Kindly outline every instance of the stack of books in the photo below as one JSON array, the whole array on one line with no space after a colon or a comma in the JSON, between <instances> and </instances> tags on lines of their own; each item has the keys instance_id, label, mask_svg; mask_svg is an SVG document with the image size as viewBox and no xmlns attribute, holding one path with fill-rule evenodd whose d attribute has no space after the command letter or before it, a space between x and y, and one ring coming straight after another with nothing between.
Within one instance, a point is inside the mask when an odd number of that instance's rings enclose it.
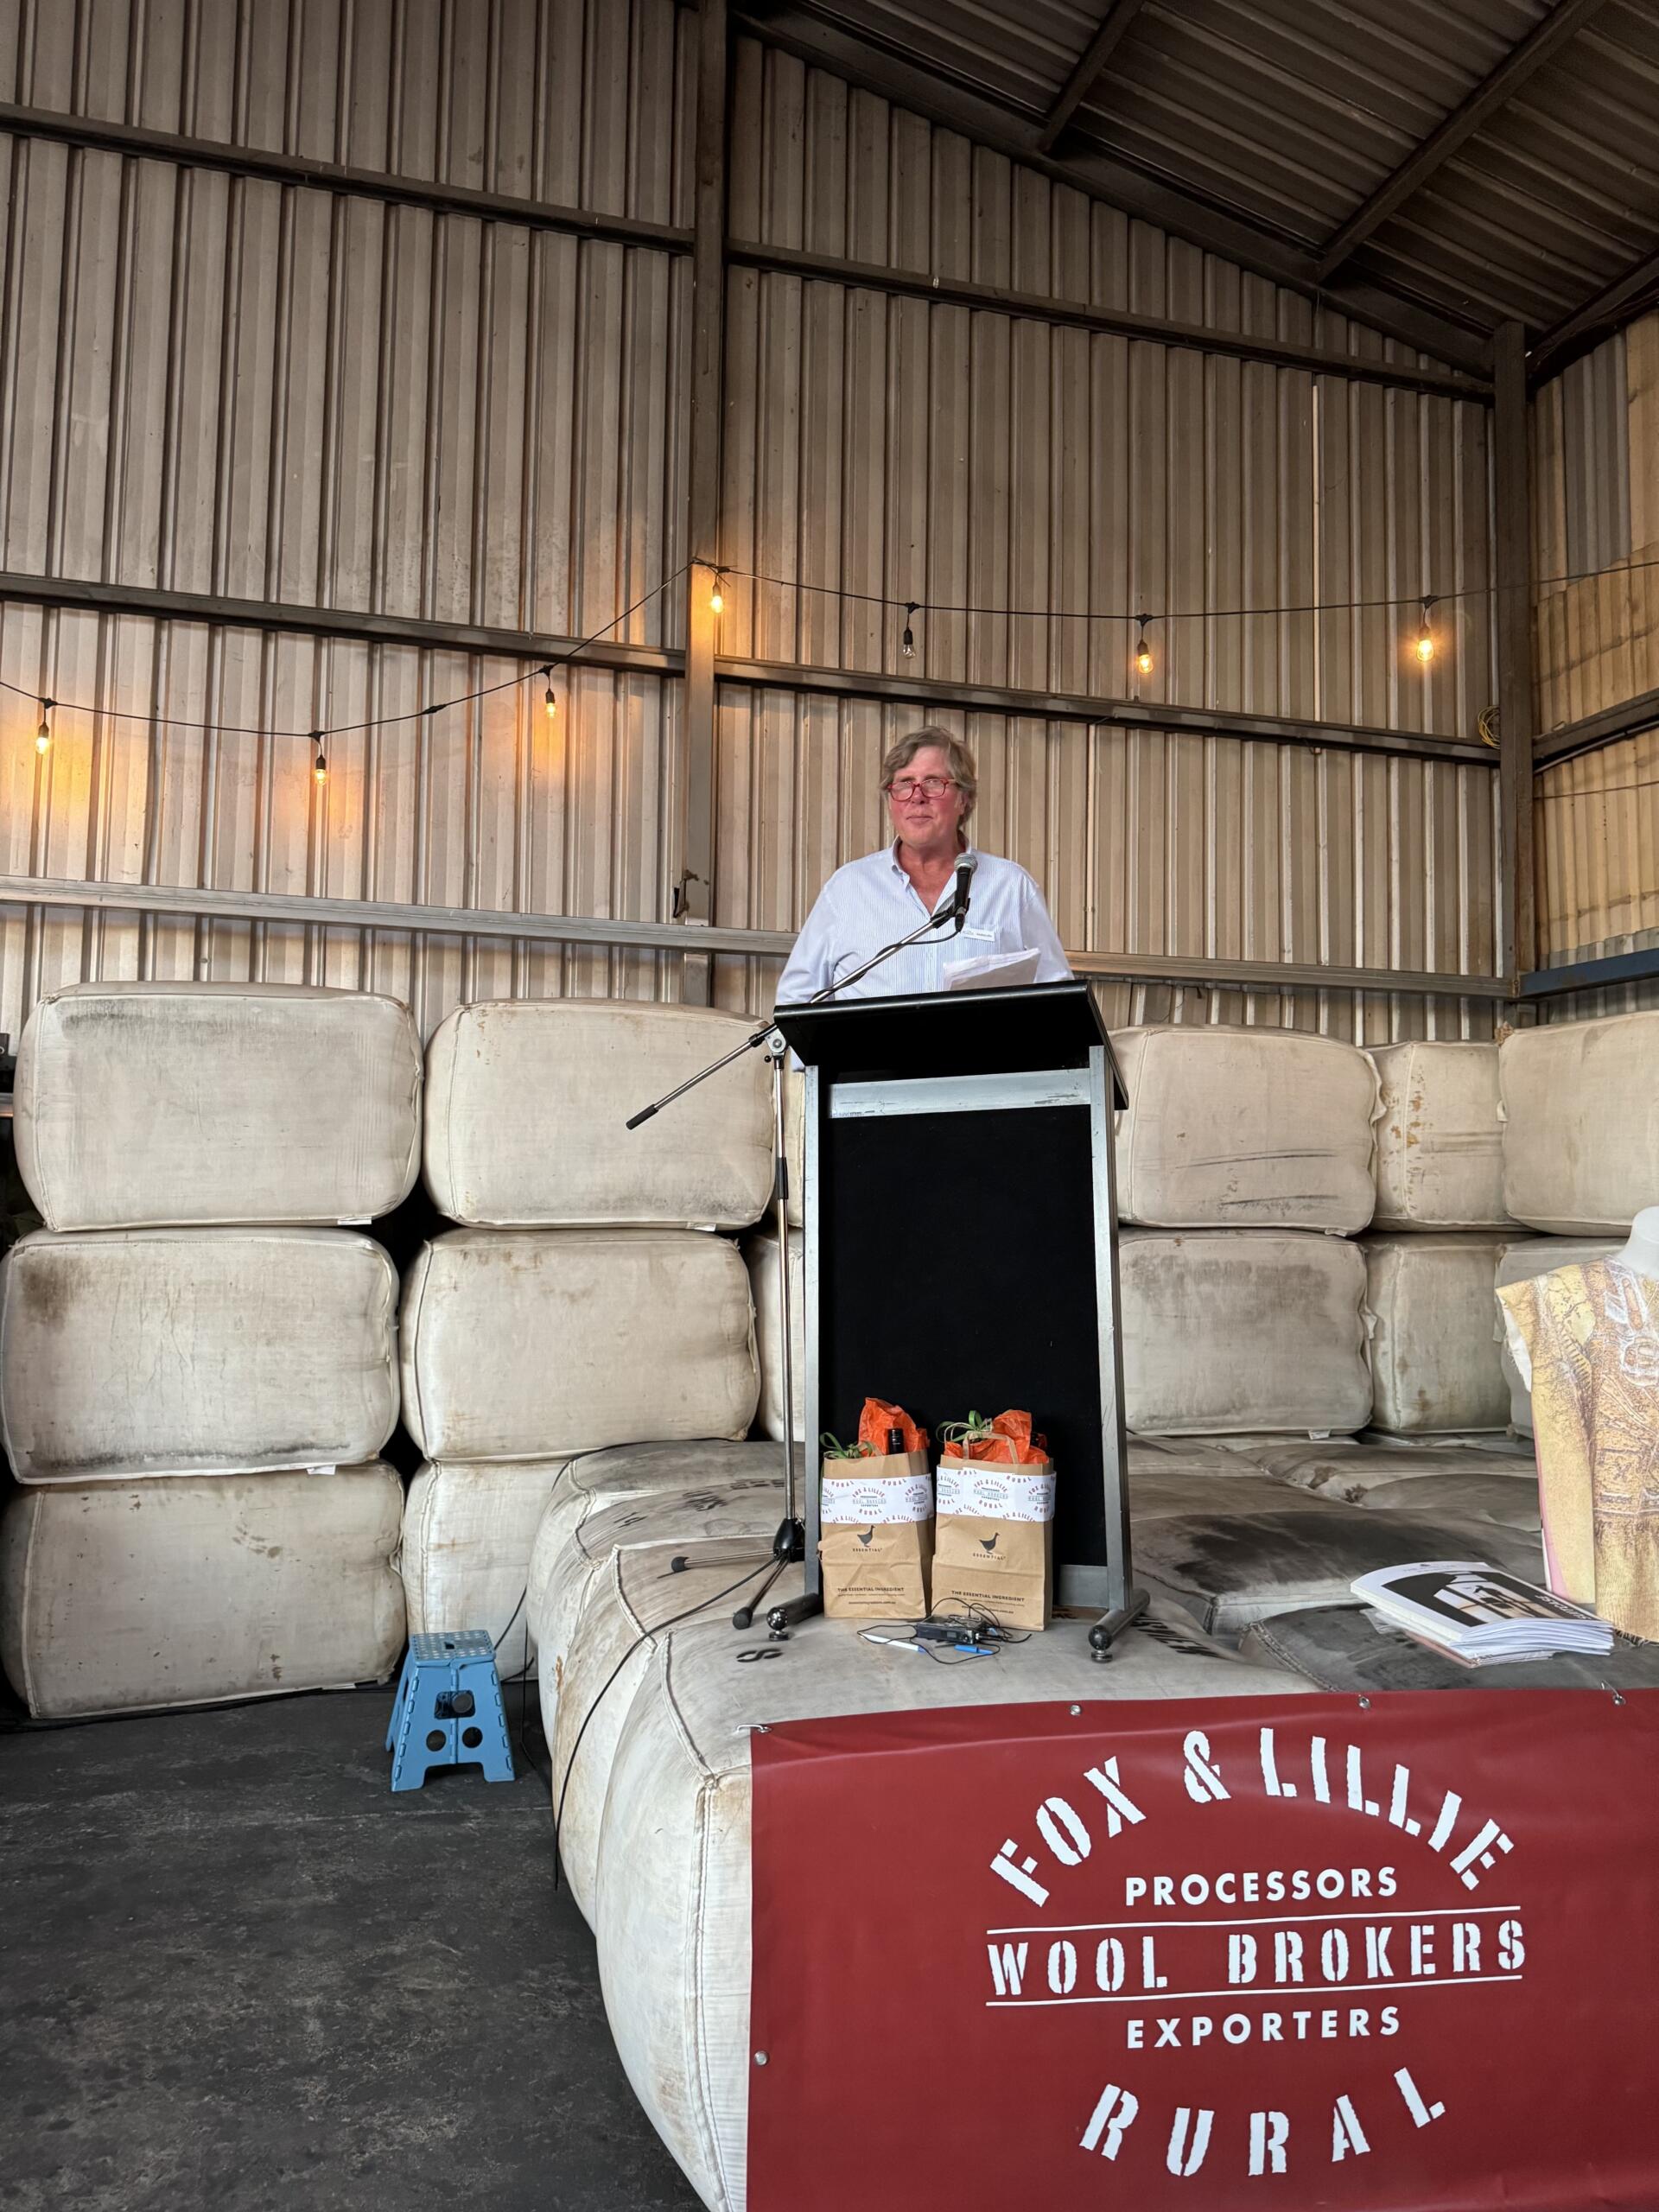
<instances>
[{"instance_id":1,"label":"stack of books","mask_svg":"<svg viewBox=\"0 0 1659 2212\"><path fill-rule=\"evenodd\" d=\"M1468 1667L1545 1658L1561 1653L1599 1655L1611 1651L1614 1637L1611 1625L1573 1602L1482 1561L1414 1562L1363 1574L1350 1586L1388 1623L1449 1659Z\"/></svg>"}]
</instances>

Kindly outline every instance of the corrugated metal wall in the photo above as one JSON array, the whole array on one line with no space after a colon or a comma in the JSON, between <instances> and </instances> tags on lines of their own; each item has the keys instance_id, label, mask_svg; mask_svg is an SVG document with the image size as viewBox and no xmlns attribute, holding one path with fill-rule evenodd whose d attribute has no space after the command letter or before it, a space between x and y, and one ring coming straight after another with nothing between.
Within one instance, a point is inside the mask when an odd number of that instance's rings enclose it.
<instances>
[{"instance_id":1,"label":"corrugated metal wall","mask_svg":"<svg viewBox=\"0 0 1659 2212\"><path fill-rule=\"evenodd\" d=\"M1547 584L1541 593L1538 635L1541 727L1547 733L1659 689L1659 315L1647 315L1541 389L1534 413L1535 561L1543 579L1628 561L1630 567L1569 584ZM1535 810L1541 964L1631 950L1659 943L1659 733L1649 731L1549 769L1537 779ZM1567 1018L1659 1001L1653 986L1641 984L1553 1001L1551 1018Z\"/></svg>"},{"instance_id":2,"label":"corrugated metal wall","mask_svg":"<svg viewBox=\"0 0 1659 2212\"><path fill-rule=\"evenodd\" d=\"M683 545L688 262L671 252L16 137L0 252L0 531L9 570L576 636L601 627L680 564ZM744 269L729 280L722 558L794 582L971 605L1209 610L1202 621L1155 626L1148 699L1468 736L1491 692L1486 419L1478 407ZM11 601L0 619L0 677L100 712L55 714L50 753L35 754L32 696L0 708L7 871L666 920L682 776L679 679L592 668L560 680L563 714L548 726L537 686L423 720L423 706L520 672L505 659L133 613L53 612ZM689 221L694 25L667 0L0 0L0 98L682 227ZM948 714L982 756L982 834L1034 868L1075 947L1492 971L1495 779L1479 770L1071 722ZM1378 353L1397 351L1271 287L745 40L734 68L733 233ZM676 993L676 956L0 907L0 1027L14 1030L40 990L86 975L257 975L371 984L411 996L429 1030L459 998L518 992ZM872 773L884 737L918 711L727 683L720 699L716 920L792 927L830 866L879 836ZM913 663L899 653L899 619L849 598L733 582L722 653L1122 697L1131 640L1120 624L943 615L921 622ZM1458 1001L1137 991L1134 1012L1319 1024L1342 1034L1477 1033L1490 1016ZM1437 612L1443 651L1426 677L1408 655L1416 610L1237 620L1224 608L1418 593L1475 592ZM407 723L331 741L326 786L294 732L395 712ZM649 600L617 634L674 647L682 626L675 593ZM760 1003L772 963L721 962L721 997Z\"/></svg>"}]
</instances>

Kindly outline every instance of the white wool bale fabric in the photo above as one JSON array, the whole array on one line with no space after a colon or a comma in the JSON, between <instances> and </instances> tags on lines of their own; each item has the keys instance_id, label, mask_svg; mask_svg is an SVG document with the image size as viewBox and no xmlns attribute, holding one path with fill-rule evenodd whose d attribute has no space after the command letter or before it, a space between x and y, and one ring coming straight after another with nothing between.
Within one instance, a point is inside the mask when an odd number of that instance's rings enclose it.
<instances>
[{"instance_id":1,"label":"white wool bale fabric","mask_svg":"<svg viewBox=\"0 0 1659 2212\"><path fill-rule=\"evenodd\" d=\"M1523 1532L1536 1533L1541 1525L1535 1465L1530 1452L1437 1445L1411 1448L1336 1440L1321 1442L1280 1440L1253 1444L1249 1454L1259 1468L1288 1486L1330 1501L1374 1510L1395 1510L1470 1521L1491 1521Z\"/></svg>"},{"instance_id":2,"label":"white wool bale fabric","mask_svg":"<svg viewBox=\"0 0 1659 2212\"><path fill-rule=\"evenodd\" d=\"M1627 1231L1637 1212L1659 1202L1659 1012L1640 1012L1588 1021L1565 1022L1513 1032L1501 1045L1500 1060L1505 1205L1511 1217L1548 1234L1585 1236Z\"/></svg>"},{"instance_id":3,"label":"white wool bale fabric","mask_svg":"<svg viewBox=\"0 0 1659 2212\"><path fill-rule=\"evenodd\" d=\"M401 1522L402 1486L393 1470L378 1462L324 1474L274 1473L29 1490L14 1494L0 1520L0 1656L13 1689L41 1719L145 1709L385 1680L404 1643L404 1599L394 1563Z\"/></svg>"},{"instance_id":4,"label":"white wool bale fabric","mask_svg":"<svg viewBox=\"0 0 1659 2212\"><path fill-rule=\"evenodd\" d=\"M1368 1276L1367 1302L1376 1319L1369 1345L1373 1382L1372 1426L1383 1432L1409 1435L1503 1430L1510 1419L1509 1393L1493 1330L1492 1281L1503 1241L1490 1234L1427 1234L1372 1236L1363 1242Z\"/></svg>"},{"instance_id":5,"label":"white wool bale fabric","mask_svg":"<svg viewBox=\"0 0 1659 2212\"><path fill-rule=\"evenodd\" d=\"M459 1223L499 1226L745 1226L760 1217L772 1193L773 1159L770 1067L759 1052L750 1052L632 1132L627 1118L741 1042L754 1023L713 1009L608 1001L488 1001L457 1008L437 1029L429 1047L424 1160L426 1183L439 1210Z\"/></svg>"},{"instance_id":6,"label":"white wool bale fabric","mask_svg":"<svg viewBox=\"0 0 1659 2212\"><path fill-rule=\"evenodd\" d=\"M1376 1126L1376 1205L1373 1225L1377 1230L1503 1229L1512 1226L1504 1209L1503 1186L1503 1124L1499 1110L1498 1046L1496 1043L1417 1041L1371 1049L1381 1086L1382 1111Z\"/></svg>"},{"instance_id":7,"label":"white wool bale fabric","mask_svg":"<svg viewBox=\"0 0 1659 2212\"><path fill-rule=\"evenodd\" d=\"M1281 1030L1177 1026L1126 1029L1111 1037L1128 1102L1116 1120L1117 1198L1122 1219L1150 1226L1209 1228L1277 1227L1356 1232L1370 1223L1375 1201L1372 1125L1377 1102L1376 1072L1363 1052L1338 1040Z\"/></svg>"},{"instance_id":8,"label":"white wool bale fabric","mask_svg":"<svg viewBox=\"0 0 1659 2212\"><path fill-rule=\"evenodd\" d=\"M535 1647L527 1625L528 1576L534 1537L564 1459L525 1462L423 1465L411 1482L405 1503L400 1561L410 1634L474 1630L486 1632L497 1646L496 1664L503 1681L521 1674L531 1662Z\"/></svg>"},{"instance_id":9,"label":"white wool bale fabric","mask_svg":"<svg viewBox=\"0 0 1659 2212\"><path fill-rule=\"evenodd\" d=\"M1562 1237L1523 1238L1506 1243L1501 1249L1495 1272L1493 1290L1552 1272L1557 1268L1611 1255L1623 1247L1623 1236L1608 1239L1580 1239ZM1492 1329L1501 1368L1509 1392L1509 1424L1518 1434L1531 1438L1534 1433L1529 1389L1515 1364L1495 1297L1492 1308Z\"/></svg>"},{"instance_id":10,"label":"white wool bale fabric","mask_svg":"<svg viewBox=\"0 0 1659 2212\"><path fill-rule=\"evenodd\" d=\"M857 1623L812 1620L766 1666L735 1666L730 1626L720 1619L672 1630L655 1652L619 1735L607 1793L598 1856L596 1933L607 2012L626 2073L647 2114L709 2212L746 2212L751 1949L750 1736L753 1725L843 1714L1092 1699L1134 1700L1303 1694L1312 1686L1288 1674L1246 1663L1175 1629L1131 1630L1117 1643L1110 1668L1089 1669L1086 1624L1060 1621L1020 1649L1018 1666L931 1667L909 1652L861 1642ZM798 1589L798 1568L779 1587Z\"/></svg>"},{"instance_id":11,"label":"white wool bale fabric","mask_svg":"<svg viewBox=\"0 0 1659 2212\"><path fill-rule=\"evenodd\" d=\"M747 1275L736 1246L716 1236L676 1230L462 1230L437 1237L422 1249L405 1281L400 1330L405 1425L429 1459L465 1461L543 1459L622 1442L742 1437L752 1421L759 1389Z\"/></svg>"},{"instance_id":12,"label":"white wool bale fabric","mask_svg":"<svg viewBox=\"0 0 1659 2212\"><path fill-rule=\"evenodd\" d=\"M599 1839L617 1739L658 1643L689 1615L725 1624L734 1650L766 1634L763 1619L749 1632L733 1630L730 1616L764 1577L779 1506L776 1491L745 1512L735 1500L721 1518L741 1534L705 1535L613 1549L591 1575L562 1663L550 1746L553 1807L558 1821L559 1853L573 1898L590 1925L594 1923ZM775 1603L784 1586L780 1580L765 1601Z\"/></svg>"},{"instance_id":13,"label":"white wool bale fabric","mask_svg":"<svg viewBox=\"0 0 1659 2212\"><path fill-rule=\"evenodd\" d=\"M226 1229L34 1232L14 1247L0 1267L0 1431L20 1481L67 1483L201 1472L230 1473L352 1464L374 1459L391 1434L399 1410L394 1338L397 1279L387 1254L367 1236L334 1229Z\"/></svg>"},{"instance_id":14,"label":"white wool bale fabric","mask_svg":"<svg viewBox=\"0 0 1659 2212\"><path fill-rule=\"evenodd\" d=\"M60 1231L129 1226L365 1222L396 1207L411 1189L419 1163L422 1060L410 1010L390 997L302 986L176 982L84 983L54 994L37 1004L22 1033L16 1074L15 1128L19 1171L47 1226Z\"/></svg>"},{"instance_id":15,"label":"white wool bale fabric","mask_svg":"<svg viewBox=\"0 0 1659 2212\"><path fill-rule=\"evenodd\" d=\"M620 1493L590 1492L579 1516L569 1511L569 1492L556 1493L537 1533L530 1580L531 1630L538 1655L540 1697L545 1738L550 1749L556 1745L562 1694L581 1637L583 1611L595 1582L620 1548L666 1542L691 1555L691 1548L753 1541L763 1535L769 1541L782 1516L782 1480L775 1453L765 1445L725 1446L728 1453L751 1456L722 1471L697 1467L689 1452L674 1483ZM563 1769L556 1764L553 1783L556 1810ZM689 1594L668 1611L681 1611L699 1600ZM632 1687L618 1682L625 1700Z\"/></svg>"},{"instance_id":16,"label":"white wool bale fabric","mask_svg":"<svg viewBox=\"0 0 1659 2212\"><path fill-rule=\"evenodd\" d=\"M744 1254L750 1277L760 1379L758 1424L766 1436L781 1442L783 1433L783 1369L778 1310L779 1243L775 1230L759 1230L745 1240ZM793 1389L791 1427L795 1441L804 1441L805 1380L804 1332L804 1231L795 1228L789 1231L789 1283Z\"/></svg>"},{"instance_id":17,"label":"white wool bale fabric","mask_svg":"<svg viewBox=\"0 0 1659 2212\"><path fill-rule=\"evenodd\" d=\"M1536 1580L1542 1573L1541 1543L1536 1534L1484 1517L1478 1521L1437 1510L1431 1494L1419 1506L1378 1512L1307 1494L1269 1477L1219 1482L1211 1476L1179 1471L1131 1474L1130 1501L1135 1575L1156 1594L1181 1605L1211 1636L1233 1642L1257 1621L1306 1607L1352 1602L1351 1583L1361 1573L1420 1560L1482 1558Z\"/></svg>"},{"instance_id":18,"label":"white wool bale fabric","mask_svg":"<svg viewBox=\"0 0 1659 2212\"><path fill-rule=\"evenodd\" d=\"M1357 1245L1340 1238L1294 1230L1173 1231L1129 1230L1122 1234L1120 1250L1126 1419L1130 1428L1151 1435L1261 1432L1350 1433L1366 1426L1371 1414L1371 1381L1365 1355L1365 1263Z\"/></svg>"}]
</instances>

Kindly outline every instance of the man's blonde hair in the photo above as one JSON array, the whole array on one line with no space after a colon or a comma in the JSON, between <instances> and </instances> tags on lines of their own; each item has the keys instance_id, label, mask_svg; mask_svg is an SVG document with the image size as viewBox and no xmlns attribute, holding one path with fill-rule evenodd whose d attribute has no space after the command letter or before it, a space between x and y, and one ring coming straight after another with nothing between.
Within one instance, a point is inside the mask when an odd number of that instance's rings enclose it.
<instances>
[{"instance_id":1,"label":"man's blonde hair","mask_svg":"<svg viewBox=\"0 0 1659 2212\"><path fill-rule=\"evenodd\" d=\"M976 797L976 770L974 757L960 739L941 726L923 726L899 740L889 748L881 764L880 780L884 792L892 779L910 765L922 749L938 748L945 753L952 778L964 796L963 822L972 814Z\"/></svg>"}]
</instances>

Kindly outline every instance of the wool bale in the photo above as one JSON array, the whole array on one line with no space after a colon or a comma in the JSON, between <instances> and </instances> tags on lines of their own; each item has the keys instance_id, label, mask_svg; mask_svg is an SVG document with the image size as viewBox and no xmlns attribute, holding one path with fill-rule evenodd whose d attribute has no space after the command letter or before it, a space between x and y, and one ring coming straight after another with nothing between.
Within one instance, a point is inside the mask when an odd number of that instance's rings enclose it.
<instances>
[{"instance_id":1,"label":"wool bale","mask_svg":"<svg viewBox=\"0 0 1659 2212\"><path fill-rule=\"evenodd\" d=\"M1488 1234L1428 1233L1370 1237L1363 1241L1368 1281L1367 1302L1376 1319L1369 1344L1373 1382L1373 1426L1384 1432L1409 1435L1503 1430L1510 1420L1509 1395L1493 1332L1492 1284L1503 1240Z\"/></svg>"},{"instance_id":2,"label":"wool bale","mask_svg":"<svg viewBox=\"0 0 1659 2212\"><path fill-rule=\"evenodd\" d=\"M766 1437L780 1440L783 1433L783 1370L778 1311L778 1238L774 1230L760 1230L747 1237L743 1249L750 1277L761 1388L757 1423ZM796 1228L789 1232L789 1282L793 1389L792 1424L794 1440L799 1443L804 1438L805 1357L804 1351L804 1255L803 1231Z\"/></svg>"},{"instance_id":3,"label":"wool bale","mask_svg":"<svg viewBox=\"0 0 1659 2212\"><path fill-rule=\"evenodd\" d=\"M524 1462L423 1464L411 1484L405 1502L400 1560L410 1634L472 1630L486 1631L495 1643L498 1674L505 1681L531 1668L535 1646L527 1624L528 1570L536 1532L564 1460L556 1459Z\"/></svg>"},{"instance_id":4,"label":"wool bale","mask_svg":"<svg viewBox=\"0 0 1659 2212\"><path fill-rule=\"evenodd\" d=\"M207 1702L385 1680L404 1641L404 1599L394 1563L401 1522L402 1486L392 1469L376 1462L321 1474L284 1472L36 1488L15 1492L0 1520L0 1655L10 1683L36 1718L57 1718Z\"/></svg>"},{"instance_id":5,"label":"wool bale","mask_svg":"<svg viewBox=\"0 0 1659 2212\"><path fill-rule=\"evenodd\" d=\"M1112 1035L1128 1103L1116 1122L1119 1215L1128 1222L1165 1228L1297 1228L1354 1233L1370 1223L1375 1201L1371 1155L1378 1080L1364 1053L1338 1040L1290 1031L1178 1026L1131 1028Z\"/></svg>"},{"instance_id":6,"label":"wool bale","mask_svg":"<svg viewBox=\"0 0 1659 2212\"><path fill-rule=\"evenodd\" d=\"M221 1228L31 1233L0 1262L0 1431L20 1481L82 1484L93 1480L340 1465L374 1459L392 1432L399 1408L393 1336L397 1278L386 1253L366 1236L340 1230Z\"/></svg>"},{"instance_id":7,"label":"wool bale","mask_svg":"<svg viewBox=\"0 0 1659 2212\"><path fill-rule=\"evenodd\" d=\"M1452 1446L1402 1446L1338 1440L1322 1441L1277 1440L1253 1442L1249 1456L1261 1470L1289 1486L1327 1500L1367 1510L1396 1510L1471 1522L1490 1521L1530 1534L1541 1527L1535 1465L1530 1452Z\"/></svg>"},{"instance_id":8,"label":"wool bale","mask_svg":"<svg viewBox=\"0 0 1659 2212\"><path fill-rule=\"evenodd\" d=\"M1297 1695L1309 1687L1290 1675L1247 1663L1157 1623L1126 1633L1107 1669L1089 1667L1086 1624L1063 1620L993 1665L932 1666L906 1650L863 1643L856 1624L815 1620L804 1624L771 1665L736 1666L731 1628L720 1618L674 1630L656 1649L620 1732L606 1796L598 1855L596 1932L606 2009L624 2066L645 2112L710 2212L744 2212L746 2202L751 1952L750 1729L756 1725L849 1713L1063 1701Z\"/></svg>"},{"instance_id":9,"label":"wool bale","mask_svg":"<svg viewBox=\"0 0 1659 2212\"><path fill-rule=\"evenodd\" d=\"M1621 1249L1624 1239L1580 1239L1548 1236L1520 1239L1501 1246L1494 1276L1494 1289L1593 1259L1605 1257ZM1492 1327L1501 1369L1509 1391L1509 1425L1519 1434L1529 1437L1534 1433L1529 1388L1516 1368L1497 1307L1494 1301Z\"/></svg>"},{"instance_id":10,"label":"wool bale","mask_svg":"<svg viewBox=\"0 0 1659 2212\"><path fill-rule=\"evenodd\" d=\"M1479 1558L1537 1580L1542 1573L1541 1541L1536 1535L1494 1522L1423 1510L1372 1511L1294 1491L1268 1478L1217 1484L1212 1477L1179 1473L1133 1477L1130 1488L1134 1566L1137 1581L1185 1608L1211 1636L1233 1642L1256 1621L1308 1606L1350 1602L1354 1578L1376 1569L1422 1560Z\"/></svg>"},{"instance_id":11,"label":"wool bale","mask_svg":"<svg viewBox=\"0 0 1659 2212\"><path fill-rule=\"evenodd\" d=\"M697 1465L697 1455L712 1458L711 1447L690 1447L673 1482L626 1491L590 1490L578 1514L571 1512L571 1492L556 1491L538 1529L530 1577L531 1631L539 1656L538 1680L544 1732L550 1748L556 1746L563 1684L570 1672L590 1592L619 1548L668 1542L690 1561L704 1549L765 1537L766 1553L783 1510L782 1482L775 1452L763 1445L723 1446L728 1455L747 1455L737 1465L722 1469ZM667 1610L678 1611L697 1601L690 1594ZM562 1769L556 1765L556 1808ZM597 1771L589 1762L582 1780ZM596 1466L597 1457L575 1465Z\"/></svg>"},{"instance_id":12,"label":"wool bale","mask_svg":"<svg viewBox=\"0 0 1659 2212\"><path fill-rule=\"evenodd\" d=\"M1626 1232L1637 1211L1659 1202L1659 1012L1638 1012L1592 1020L1560 1023L1515 1031L1500 1047L1504 1202L1510 1217L1548 1234L1585 1236Z\"/></svg>"},{"instance_id":13,"label":"wool bale","mask_svg":"<svg viewBox=\"0 0 1659 2212\"><path fill-rule=\"evenodd\" d=\"M1351 1432L1364 1427L1370 1414L1371 1382L1365 1355L1365 1264L1358 1246L1337 1237L1296 1230L1173 1231L1128 1230L1120 1242L1126 1419L1130 1428L1146 1433L1234 1433L1250 1431Z\"/></svg>"},{"instance_id":14,"label":"wool bale","mask_svg":"<svg viewBox=\"0 0 1659 2212\"><path fill-rule=\"evenodd\" d=\"M1471 1230L1509 1227L1503 1192L1503 1125L1499 1111L1498 1047L1496 1043L1416 1040L1370 1050L1381 1086L1381 1113L1376 1126L1376 1206L1373 1226L1378 1230Z\"/></svg>"},{"instance_id":15,"label":"wool bale","mask_svg":"<svg viewBox=\"0 0 1659 2212\"><path fill-rule=\"evenodd\" d=\"M608 1444L743 1436L753 1414L759 1389L747 1275L736 1247L721 1237L679 1230L461 1230L423 1246L404 1282L401 1338L405 1425L429 1459L467 1461L547 1459Z\"/></svg>"},{"instance_id":16,"label":"wool bale","mask_svg":"<svg viewBox=\"0 0 1659 2212\"><path fill-rule=\"evenodd\" d=\"M488 1001L459 1007L438 1027L429 1048L424 1174L435 1205L450 1218L471 1225L742 1227L760 1217L772 1192L773 1156L769 1066L759 1051L746 1055L633 1131L628 1118L741 1041L754 1023L708 1008L607 1001Z\"/></svg>"},{"instance_id":17,"label":"wool bale","mask_svg":"<svg viewBox=\"0 0 1659 2212\"><path fill-rule=\"evenodd\" d=\"M140 1226L365 1222L396 1207L410 1191L418 1168L422 1069L417 1034L409 1008L390 997L303 986L179 982L85 983L52 994L36 1005L22 1033L16 1071L15 1132L19 1171L47 1226L59 1231Z\"/></svg>"}]
</instances>

